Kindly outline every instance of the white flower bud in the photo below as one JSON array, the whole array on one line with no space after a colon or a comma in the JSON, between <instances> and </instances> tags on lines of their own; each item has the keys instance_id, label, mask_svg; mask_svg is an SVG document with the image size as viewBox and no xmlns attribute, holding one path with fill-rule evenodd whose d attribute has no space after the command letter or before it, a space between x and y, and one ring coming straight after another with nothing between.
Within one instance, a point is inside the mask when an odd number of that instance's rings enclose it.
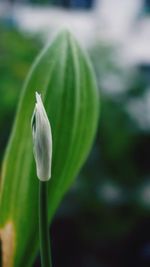
<instances>
[{"instance_id":1,"label":"white flower bud","mask_svg":"<svg viewBox=\"0 0 150 267\"><path fill-rule=\"evenodd\" d=\"M34 111L31 122L32 128L33 142L34 148L33 148L36 165L37 173L38 178L42 181L46 181L50 179L51 175L51 170L52 150L52 140L51 127L45 110L40 94L39 95L36 91L36 99L37 103L36 103Z\"/></svg>"}]
</instances>

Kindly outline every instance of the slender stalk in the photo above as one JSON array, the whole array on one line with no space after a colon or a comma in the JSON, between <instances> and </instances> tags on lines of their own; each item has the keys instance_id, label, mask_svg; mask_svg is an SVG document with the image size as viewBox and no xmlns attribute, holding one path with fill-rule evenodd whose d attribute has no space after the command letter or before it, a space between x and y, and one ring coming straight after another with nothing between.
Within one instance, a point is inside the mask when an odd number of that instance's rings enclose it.
<instances>
[{"instance_id":1,"label":"slender stalk","mask_svg":"<svg viewBox=\"0 0 150 267\"><path fill-rule=\"evenodd\" d=\"M41 266L44 267L52 267L51 253L50 244L49 232L48 215L48 181L39 181L39 231L40 243L41 261Z\"/></svg>"}]
</instances>

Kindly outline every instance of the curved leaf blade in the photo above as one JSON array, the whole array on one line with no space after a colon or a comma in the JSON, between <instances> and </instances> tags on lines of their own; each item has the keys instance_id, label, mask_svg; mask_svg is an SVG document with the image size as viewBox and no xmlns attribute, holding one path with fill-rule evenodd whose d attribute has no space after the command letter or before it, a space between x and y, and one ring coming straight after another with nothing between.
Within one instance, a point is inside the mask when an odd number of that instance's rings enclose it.
<instances>
[{"instance_id":1,"label":"curved leaf blade","mask_svg":"<svg viewBox=\"0 0 150 267\"><path fill-rule=\"evenodd\" d=\"M36 178L35 167L32 150L32 141L30 127L30 122L35 102L34 94L37 89L42 95L45 106L51 123L53 139L52 177L49 183L49 220L51 221L54 214L63 196L70 186L86 159L92 145L97 126L99 109L99 97L92 69L88 59L72 36L67 32L60 33L52 44L45 49L43 51L36 60L27 78L19 105L11 137L6 152L3 164L0 201L0 221L2 246L4 241L3 229L10 221L13 226L14 232L14 244L13 262L9 267L31 266L38 248L38 179Z\"/></svg>"}]
</instances>

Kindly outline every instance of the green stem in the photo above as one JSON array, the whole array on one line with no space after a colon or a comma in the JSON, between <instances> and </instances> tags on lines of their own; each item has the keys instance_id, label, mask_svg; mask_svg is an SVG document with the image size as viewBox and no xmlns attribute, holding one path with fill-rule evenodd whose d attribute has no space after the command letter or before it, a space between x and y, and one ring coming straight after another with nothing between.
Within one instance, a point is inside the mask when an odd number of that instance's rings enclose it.
<instances>
[{"instance_id":1,"label":"green stem","mask_svg":"<svg viewBox=\"0 0 150 267\"><path fill-rule=\"evenodd\" d=\"M50 246L49 230L48 217L48 181L40 181L39 184L39 229L40 245L41 259L41 263L42 267L52 267L51 253Z\"/></svg>"}]
</instances>

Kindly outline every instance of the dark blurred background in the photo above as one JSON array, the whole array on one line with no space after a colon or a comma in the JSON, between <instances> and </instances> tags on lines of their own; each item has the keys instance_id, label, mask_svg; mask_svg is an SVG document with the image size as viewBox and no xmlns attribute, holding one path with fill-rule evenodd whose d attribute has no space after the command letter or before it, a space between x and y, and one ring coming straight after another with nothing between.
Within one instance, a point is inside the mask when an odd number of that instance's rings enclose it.
<instances>
[{"instance_id":1,"label":"dark blurred background","mask_svg":"<svg viewBox=\"0 0 150 267\"><path fill-rule=\"evenodd\" d=\"M60 27L66 27L70 29L90 56L94 67L101 96L101 113L96 140L89 158L71 189L64 199L53 221L51 229L53 262L55 267L63 266L68 267L146 267L150 266L150 136L150 0L144 0L40 0L16 0L4 1L0 0L0 134L0 160L2 161L3 154L9 137L24 79L35 57L43 46ZM39 257L33 267L40 266Z\"/></svg>"}]
</instances>

